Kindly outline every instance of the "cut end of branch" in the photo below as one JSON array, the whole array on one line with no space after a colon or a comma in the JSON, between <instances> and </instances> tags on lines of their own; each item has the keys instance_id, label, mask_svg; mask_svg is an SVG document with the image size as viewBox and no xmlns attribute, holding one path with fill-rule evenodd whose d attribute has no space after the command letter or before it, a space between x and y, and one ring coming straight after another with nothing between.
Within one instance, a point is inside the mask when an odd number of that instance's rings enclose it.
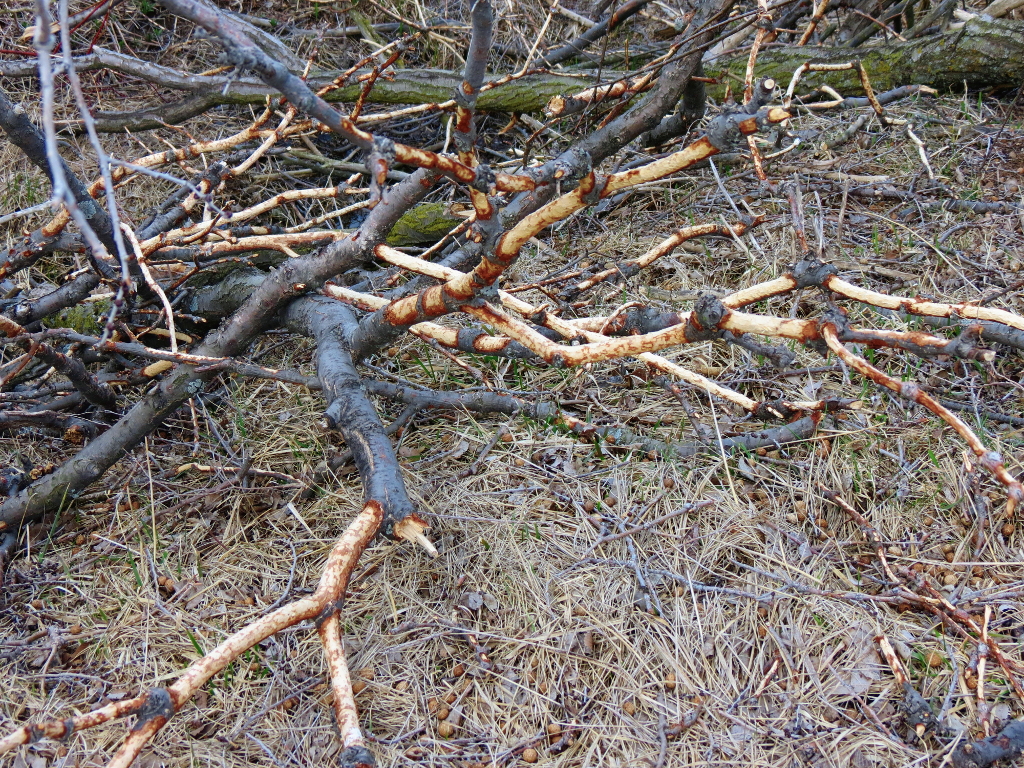
<instances>
[{"instance_id":1,"label":"cut end of branch","mask_svg":"<svg viewBox=\"0 0 1024 768\"><path fill-rule=\"evenodd\" d=\"M405 540L421 546L433 557L439 556L437 550L425 533L429 526L424 520L415 514L411 514L394 525L393 534L396 538Z\"/></svg>"}]
</instances>

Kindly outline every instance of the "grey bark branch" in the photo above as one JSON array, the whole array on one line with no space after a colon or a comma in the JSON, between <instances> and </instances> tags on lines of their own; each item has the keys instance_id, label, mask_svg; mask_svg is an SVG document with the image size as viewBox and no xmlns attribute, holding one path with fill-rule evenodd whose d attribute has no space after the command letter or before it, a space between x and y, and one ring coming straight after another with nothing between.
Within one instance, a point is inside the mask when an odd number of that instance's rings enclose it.
<instances>
[{"instance_id":1,"label":"grey bark branch","mask_svg":"<svg viewBox=\"0 0 1024 768\"><path fill-rule=\"evenodd\" d=\"M429 190L428 173L420 171L396 185L373 210L356 237L339 241L317 253L291 260L265 278L235 313L196 349L196 354L213 357L231 356L243 351L256 335L268 326L285 304L366 258L373 246L380 242L401 215ZM67 505L144 438L185 401L203 388L205 380L215 374L197 372L193 367L181 365L174 370L109 430L94 440L54 472L42 478L0 506L0 531L19 526L24 520Z\"/></svg>"},{"instance_id":2,"label":"grey bark branch","mask_svg":"<svg viewBox=\"0 0 1024 768\"><path fill-rule=\"evenodd\" d=\"M886 90L912 83L943 89L962 88L965 81L972 88L1019 83L1024 77L1024 21L990 20L972 19L956 32L904 42L889 42L855 49L788 46L763 50L758 59L758 73L785 83L799 65L807 61L844 62L857 57L863 62L876 90ZM189 94L181 100L126 112L95 111L96 126L103 131L143 130L182 122L213 107L226 104L262 104L267 97L280 97L281 92L255 78L193 75L111 51L96 49L93 53L75 57L76 70L108 69ZM481 93L475 108L481 111L539 113L553 97L568 95L593 85L593 73L578 74L535 73ZM397 69L392 80L379 80L367 98L368 103L384 105L432 104L446 101L461 81L463 73L428 69ZM861 84L855 72L834 72L809 75L808 86L823 82L846 94L861 94ZM742 78L746 61L745 54L707 64L709 76ZM35 77L35 61L23 61L0 61L0 75L8 77ZM325 95L327 102L352 102L359 96L358 72L351 84ZM340 73L332 71L312 74L307 82L314 89L329 82ZM605 71L602 79L610 83L628 76L627 72ZM720 99L725 85L708 87L709 94ZM684 118L694 110L683 109ZM656 136L663 142L669 136Z\"/></svg>"}]
</instances>

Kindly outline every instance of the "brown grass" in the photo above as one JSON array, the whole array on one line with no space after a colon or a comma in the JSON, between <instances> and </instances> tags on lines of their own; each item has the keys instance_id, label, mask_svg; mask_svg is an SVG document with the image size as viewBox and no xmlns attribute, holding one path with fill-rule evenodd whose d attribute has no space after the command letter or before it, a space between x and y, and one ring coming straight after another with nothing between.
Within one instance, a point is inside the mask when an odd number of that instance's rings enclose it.
<instances>
[{"instance_id":1,"label":"brown grass","mask_svg":"<svg viewBox=\"0 0 1024 768\"><path fill-rule=\"evenodd\" d=\"M933 417L839 370L790 376L762 368L743 351L705 343L669 355L755 397L864 396L866 409L826 425L814 440L760 456L704 455L684 462L657 460L576 441L546 424L478 418L467 414L420 416L398 440L408 485L430 520L440 558L382 541L365 553L345 607L343 630L364 726L382 765L516 765L524 748L535 748L548 766L618 766L663 765L891 766L940 764L942 742L908 736L898 713L900 693L873 640L884 633L902 654L914 684L953 729L977 729L976 704L964 676L975 648L919 613L843 595L874 593L878 569L857 560L872 551L856 524L821 496L819 485L841 493L877 526L894 567L919 566L952 597L993 606L991 630L1012 660L1022 661L1024 552L1015 522L1001 520L1002 491L986 477L965 473L965 447ZM320 396L286 384L232 379L211 385L195 415L184 409L68 513L33 529L29 552L11 565L0 601L0 728L67 715L170 681L205 650L280 599L312 590L327 550L360 505L361 485L349 469L312 500L300 498L298 482L344 446L321 426ZM896 218L904 204L848 202L842 244L834 241L842 188L823 173L887 174L900 190L923 178L916 153L900 132L873 128L867 146L846 145L828 167L802 164L808 221L823 217L824 255L876 289L974 301L1020 271L1024 256L1020 219L933 212L923 221ZM140 763L145 766L326 765L337 754L323 660L315 632L303 625L262 643L218 678L169 725ZM768 216L745 251L723 239L675 253L628 286L599 289L599 311L632 299L681 308L696 291L737 289L782 272L795 254L785 199L762 191L747 175L726 182L730 193ZM1007 199L1024 184L1024 112L971 96L897 105L895 116L941 118L920 129L939 172L954 188ZM556 398L593 422L625 424L664 439L692 439L693 429L675 399L650 383L635 360L564 372L474 360L498 386ZM641 193L600 221L586 211L553 234L547 244L568 259L586 250L592 262L625 259L688 220L730 214L709 171ZM878 354L886 369L1004 414L1022 414L1021 355L1004 350L995 365L983 368ZM11 765L103 765L125 732L123 724L77 733L68 746L44 742L21 751ZM378 364L409 380L435 387L475 387L470 377L427 347L410 340ZM700 500L711 505L592 551L602 513L651 519ZM308 344L272 333L252 352L262 363L313 372ZM256 468L292 475L297 481L257 479L210 494L229 474L175 473L187 461L236 468L247 456ZM1024 470L1021 429L982 418L966 413L1017 476ZM74 447L28 434L3 437L0 450L8 460L61 461ZM725 407L689 392L702 423L724 433L750 428ZM985 698L1008 718L1023 714L1001 671L990 668ZM543 277L554 261L532 251L514 268L522 281ZM509 430L471 478L452 480L502 427ZM976 552L974 499L987 506L994 528ZM956 224L966 223L941 261L926 244ZM632 562L648 574L657 612L645 611ZM799 118L798 130L836 131L836 118ZM663 746L660 734L695 712L693 726ZM552 755L550 731L573 732L572 744ZM492 665L484 669L465 632L485 646ZM830 364L801 349L797 367ZM1019 291L995 304L1024 312ZM821 300L808 292L800 310L811 313ZM28 171L5 149L4 168ZM787 581L829 594L796 594Z\"/></svg>"}]
</instances>

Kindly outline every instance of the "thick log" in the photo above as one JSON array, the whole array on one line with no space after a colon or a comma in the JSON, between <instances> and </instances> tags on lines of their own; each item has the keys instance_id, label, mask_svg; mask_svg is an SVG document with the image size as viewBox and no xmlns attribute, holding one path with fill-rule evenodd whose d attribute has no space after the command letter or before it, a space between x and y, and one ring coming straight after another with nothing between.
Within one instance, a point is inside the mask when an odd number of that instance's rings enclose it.
<instances>
[{"instance_id":1,"label":"thick log","mask_svg":"<svg viewBox=\"0 0 1024 768\"><path fill-rule=\"evenodd\" d=\"M1024 22L1009 20L984 20L976 18L969 21L960 29L943 34L903 42L895 41L856 48L823 48L790 46L762 51L757 60L757 76L774 78L785 88L796 69L805 62L838 63L859 60L865 68L876 92L910 84L926 85L941 90L979 89L994 86L1018 86L1024 78ZM863 93L858 74L852 71L807 73L799 90L812 90L816 85L827 84L845 96ZM743 81L746 56L721 62L704 63L708 76L729 77L734 83Z\"/></svg>"},{"instance_id":2,"label":"thick log","mask_svg":"<svg viewBox=\"0 0 1024 768\"><path fill-rule=\"evenodd\" d=\"M1024 79L1024 21L974 19L967 21L962 28L946 33L904 42L894 41L852 49L787 46L762 50L758 60L758 76L774 78L785 86L799 65L808 61L835 63L858 59L864 64L876 92L908 84L920 84L943 90L973 89L1018 84ZM131 112L95 112L99 128L107 131L140 130L182 121L220 104L262 104L267 96L280 96L256 78L188 75L120 54L102 50L76 59L79 69L111 69L184 92L182 101ZM534 73L482 92L475 107L478 111L541 112L553 96L568 96L593 85L592 73ZM366 101L384 105L432 104L445 101L462 81L462 73L428 69L398 69L392 79L380 78ZM826 83L846 96L863 93L856 71L843 71L806 74L807 89ZM706 75L742 82L746 61L745 55L705 63ZM35 61L0 62L0 75L15 77L35 74ZM359 83L326 94L328 101L354 101L359 95ZM330 81L338 73L324 73L308 78L314 88ZM629 73L604 71L601 77L606 83L624 77ZM721 98L724 85L708 86L709 96Z\"/></svg>"}]
</instances>

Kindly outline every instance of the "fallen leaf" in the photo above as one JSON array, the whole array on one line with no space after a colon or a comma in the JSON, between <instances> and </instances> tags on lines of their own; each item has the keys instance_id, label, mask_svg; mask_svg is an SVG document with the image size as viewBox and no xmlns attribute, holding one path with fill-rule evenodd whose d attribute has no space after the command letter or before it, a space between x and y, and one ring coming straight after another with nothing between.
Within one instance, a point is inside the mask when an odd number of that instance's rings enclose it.
<instances>
[{"instance_id":1,"label":"fallen leaf","mask_svg":"<svg viewBox=\"0 0 1024 768\"><path fill-rule=\"evenodd\" d=\"M824 690L827 695L856 696L865 694L874 682L879 681L881 674L881 665L874 643L874 632L862 626L854 626L848 629L845 652L838 653L831 662L827 663L827 668L819 670L824 675L829 671L833 672L831 678L824 681Z\"/></svg>"}]
</instances>

